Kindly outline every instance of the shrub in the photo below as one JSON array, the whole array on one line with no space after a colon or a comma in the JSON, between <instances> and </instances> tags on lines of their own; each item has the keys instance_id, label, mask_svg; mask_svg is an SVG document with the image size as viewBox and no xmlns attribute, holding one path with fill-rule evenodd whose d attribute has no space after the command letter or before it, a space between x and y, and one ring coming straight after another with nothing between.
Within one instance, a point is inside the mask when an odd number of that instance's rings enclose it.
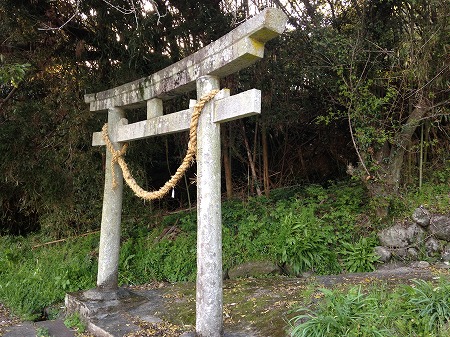
<instances>
[{"instance_id":1,"label":"shrub","mask_svg":"<svg viewBox=\"0 0 450 337\"><path fill-rule=\"evenodd\" d=\"M321 289L324 298L316 313L306 309L300 309L303 313L292 320L291 336L300 337L312 337L335 336L345 337L356 336L375 336L379 337L386 336L390 336L388 330L383 327L379 328L381 319L380 315L379 304L375 295L363 295L361 286L350 288L347 294L341 294L336 291L332 291L327 289Z\"/></svg>"},{"instance_id":2,"label":"shrub","mask_svg":"<svg viewBox=\"0 0 450 337\"><path fill-rule=\"evenodd\" d=\"M339 250L339 254L342 258L342 264L344 269L349 272L367 272L374 271L376 268L375 263L379 260L379 256L374 253L374 245L371 241L364 237L359 239L359 241L353 244L346 242L342 242L343 249Z\"/></svg>"}]
</instances>

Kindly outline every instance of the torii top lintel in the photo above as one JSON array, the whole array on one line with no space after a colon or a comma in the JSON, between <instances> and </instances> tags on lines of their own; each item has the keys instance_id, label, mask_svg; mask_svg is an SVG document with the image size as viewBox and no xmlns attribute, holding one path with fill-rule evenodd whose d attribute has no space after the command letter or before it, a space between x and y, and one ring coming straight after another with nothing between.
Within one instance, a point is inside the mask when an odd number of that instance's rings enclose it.
<instances>
[{"instance_id":1,"label":"torii top lintel","mask_svg":"<svg viewBox=\"0 0 450 337\"><path fill-rule=\"evenodd\" d=\"M133 108L144 105L147 100L154 98L168 99L183 93L195 90L195 82L197 78L206 75L211 75L222 77L229 75L252 64L264 56L264 43L281 34L285 29L287 17L280 9L268 8L242 24L227 34L191 55L147 77L98 93L85 95L85 102L90 104L90 111L102 111L112 107Z\"/></svg>"}]
</instances>

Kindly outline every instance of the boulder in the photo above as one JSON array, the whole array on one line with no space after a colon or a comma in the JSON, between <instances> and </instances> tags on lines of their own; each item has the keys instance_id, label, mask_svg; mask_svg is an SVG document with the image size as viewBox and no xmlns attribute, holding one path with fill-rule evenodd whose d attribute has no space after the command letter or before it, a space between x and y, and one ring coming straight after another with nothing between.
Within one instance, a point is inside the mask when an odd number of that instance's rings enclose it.
<instances>
[{"instance_id":1,"label":"boulder","mask_svg":"<svg viewBox=\"0 0 450 337\"><path fill-rule=\"evenodd\" d=\"M228 277L231 279L235 279L241 277L254 277L267 275L274 274L281 274L281 268L272 262L264 261L256 261L254 262L248 262L229 269L228 272Z\"/></svg>"},{"instance_id":2,"label":"boulder","mask_svg":"<svg viewBox=\"0 0 450 337\"><path fill-rule=\"evenodd\" d=\"M406 230L408 243L411 245L412 244L416 245L417 244L423 241L424 238L426 234L426 231L421 227L414 223L409 225Z\"/></svg>"},{"instance_id":3,"label":"boulder","mask_svg":"<svg viewBox=\"0 0 450 337\"><path fill-rule=\"evenodd\" d=\"M425 231L419 226L414 223L405 222L407 223L397 223L392 226L381 231L378 235L381 245L388 247L399 248L404 248L410 245L419 242L423 238Z\"/></svg>"},{"instance_id":4,"label":"boulder","mask_svg":"<svg viewBox=\"0 0 450 337\"><path fill-rule=\"evenodd\" d=\"M422 227L426 227L430 224L431 216L431 215L428 210L426 210L422 205L415 209L415 211L413 213L412 218L416 224L420 225Z\"/></svg>"},{"instance_id":5,"label":"boulder","mask_svg":"<svg viewBox=\"0 0 450 337\"><path fill-rule=\"evenodd\" d=\"M374 254L375 254L380 257L378 261L383 262L387 262L391 259L392 255L392 254L386 247L380 246L376 246L374 249Z\"/></svg>"},{"instance_id":6,"label":"boulder","mask_svg":"<svg viewBox=\"0 0 450 337\"><path fill-rule=\"evenodd\" d=\"M425 249L428 256L432 256L436 254L436 253L440 251L440 246L441 246L439 242L436 238L432 237L431 237L427 239L425 243Z\"/></svg>"},{"instance_id":7,"label":"boulder","mask_svg":"<svg viewBox=\"0 0 450 337\"><path fill-rule=\"evenodd\" d=\"M449 216L441 215L436 215L431 218L429 229L431 234L436 238L441 240L450 241L450 218Z\"/></svg>"}]
</instances>

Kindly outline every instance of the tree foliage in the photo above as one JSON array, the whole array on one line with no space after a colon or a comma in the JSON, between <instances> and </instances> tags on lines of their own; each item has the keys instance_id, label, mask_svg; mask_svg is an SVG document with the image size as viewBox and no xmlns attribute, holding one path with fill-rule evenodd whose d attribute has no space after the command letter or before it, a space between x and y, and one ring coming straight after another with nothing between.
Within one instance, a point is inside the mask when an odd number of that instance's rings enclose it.
<instances>
[{"instance_id":1,"label":"tree foliage","mask_svg":"<svg viewBox=\"0 0 450 337\"><path fill-rule=\"evenodd\" d=\"M82 231L99 226L104 162L103 150L90 147L91 132L100 129L105 116L90 113L83 101L84 94L104 90L148 75L188 55L231 30L236 24L266 6L279 6L289 17L289 29L282 37L268 44L265 58L252 67L224 79L223 84L236 92L253 87L263 90L263 116L223 127L223 141L227 175L231 191L250 193L305 182L324 182L345 177L347 167L352 175L364 181L372 195L385 198L398 190L404 182L410 182L418 161L419 127L424 126L427 159L443 163L448 159L448 103L449 73L448 62L449 10L448 1L396 0L342 0L254 1L194 1L94 0L90 1L2 0L0 4L0 49L0 146L2 156L0 190L0 232L18 233L41 227L56 237L66 231ZM158 142L136 142L127 155L138 176L151 189L167 179L171 167L175 167L186 145L185 135L177 135ZM186 182L176 206L185 205L195 194L195 186ZM185 108L189 96L172 101L168 111ZM174 202L166 200L162 206Z\"/></svg>"}]
</instances>

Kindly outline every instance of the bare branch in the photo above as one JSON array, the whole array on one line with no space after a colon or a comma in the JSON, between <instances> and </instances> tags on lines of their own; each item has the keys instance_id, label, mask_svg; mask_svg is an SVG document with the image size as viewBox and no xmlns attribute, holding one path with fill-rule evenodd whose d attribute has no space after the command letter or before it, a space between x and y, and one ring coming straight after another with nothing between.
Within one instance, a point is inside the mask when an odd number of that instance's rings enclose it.
<instances>
[{"instance_id":1,"label":"bare branch","mask_svg":"<svg viewBox=\"0 0 450 337\"><path fill-rule=\"evenodd\" d=\"M60 30L70 22L74 17L78 15L79 11L79 6L80 0L77 0L76 3L76 7L75 11L71 17L60 26L55 28L56 27L49 27L47 24L46 26L48 27L44 28L38 28L38 30L46 31L51 30Z\"/></svg>"},{"instance_id":2,"label":"bare branch","mask_svg":"<svg viewBox=\"0 0 450 337\"><path fill-rule=\"evenodd\" d=\"M105 3L112 8L118 11L124 15L134 15L135 20L136 24L136 27L139 27L139 22L137 14L138 13L135 2L134 0L128 0L129 4L130 4L130 8L128 9L124 7L115 5L108 0L101 0ZM79 7L81 0L76 0L76 5L74 13L61 25L58 27L51 27L45 24L44 23L45 28L39 28L37 29L43 31L56 30L60 30L63 28L71 21L80 13ZM157 4L155 0L148 0L153 7L158 17L157 25L158 23L159 25L161 17L164 17L167 13L162 15L159 11Z\"/></svg>"},{"instance_id":3,"label":"bare branch","mask_svg":"<svg viewBox=\"0 0 450 337\"><path fill-rule=\"evenodd\" d=\"M15 86L8 94L5 99L0 99L0 113L1 111L3 106L7 101L11 99L14 94L18 89L19 88Z\"/></svg>"}]
</instances>

